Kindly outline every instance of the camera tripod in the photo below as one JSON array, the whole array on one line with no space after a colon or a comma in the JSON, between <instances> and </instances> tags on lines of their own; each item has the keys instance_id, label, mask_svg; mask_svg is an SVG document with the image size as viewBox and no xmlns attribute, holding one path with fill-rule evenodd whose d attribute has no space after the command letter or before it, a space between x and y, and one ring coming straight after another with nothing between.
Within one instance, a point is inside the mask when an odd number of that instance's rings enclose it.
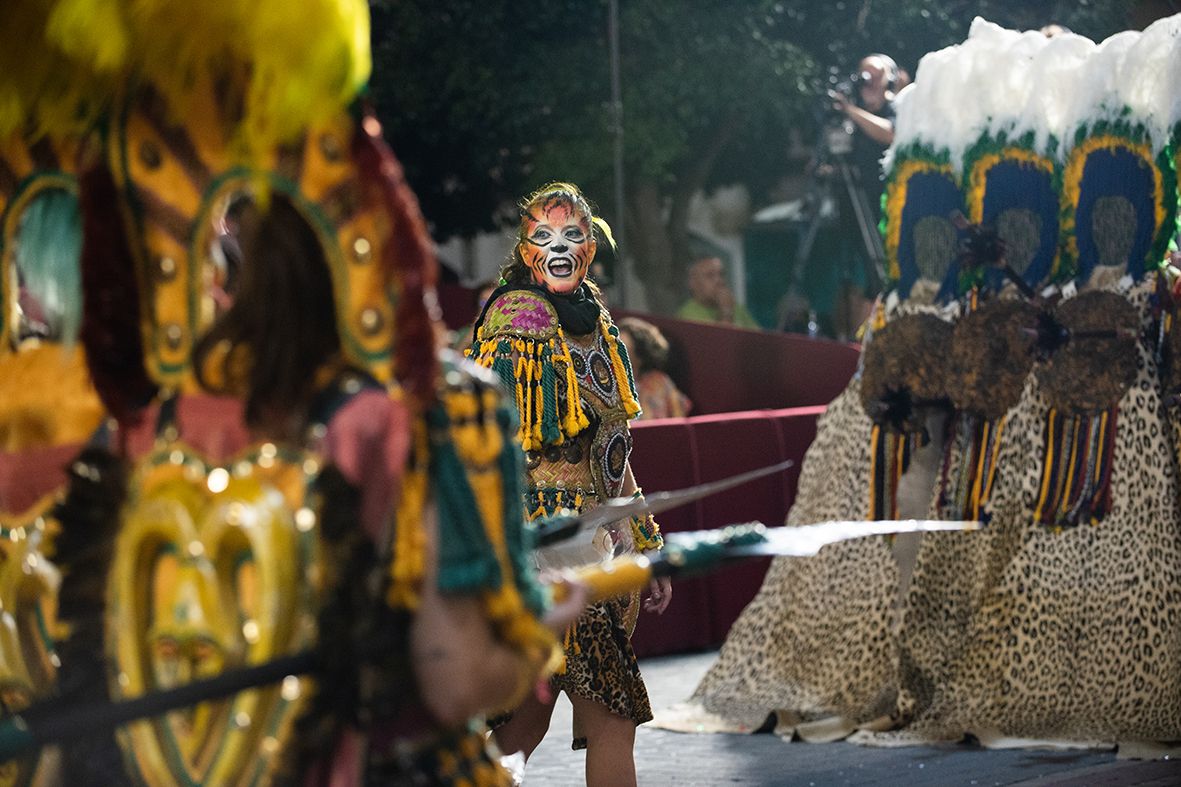
<instances>
[{"instance_id":1,"label":"camera tripod","mask_svg":"<svg viewBox=\"0 0 1181 787\"><path fill-rule=\"evenodd\" d=\"M871 206L858 177L846 155L851 147L852 135L843 128L830 126L823 129L817 149L819 151L804 200L811 210L806 226L797 243L795 263L790 276L785 299L801 298L804 273L810 268L816 239L821 227L827 224L840 225L840 210L846 206L850 209L857 228L863 253L862 259L868 285L879 292L885 281L886 254L877 223L877 211ZM835 210L832 216L825 216L824 205L830 202L834 204ZM840 180L841 190L837 196L831 192L833 180ZM839 326L852 332L857 326ZM844 139L832 139L838 132ZM820 174L823 169L831 170L829 174ZM848 298L847 293L842 293L841 298Z\"/></svg>"}]
</instances>

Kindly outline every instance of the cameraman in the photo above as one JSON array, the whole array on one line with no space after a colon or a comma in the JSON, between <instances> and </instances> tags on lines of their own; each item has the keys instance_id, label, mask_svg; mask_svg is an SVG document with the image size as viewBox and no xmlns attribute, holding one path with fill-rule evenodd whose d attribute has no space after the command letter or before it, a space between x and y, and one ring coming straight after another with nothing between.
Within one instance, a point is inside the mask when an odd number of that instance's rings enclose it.
<instances>
[{"instance_id":1,"label":"cameraman","mask_svg":"<svg viewBox=\"0 0 1181 787\"><path fill-rule=\"evenodd\" d=\"M835 107L846 115L855 127L849 158L859 177L871 210L880 219L880 200L883 188L880 160L886 148L892 143L894 136L894 92L899 86L900 71L893 59L883 54L871 54L863 58L858 65L856 79L858 100L855 104L840 92L832 93Z\"/></svg>"},{"instance_id":2,"label":"cameraman","mask_svg":"<svg viewBox=\"0 0 1181 787\"><path fill-rule=\"evenodd\" d=\"M894 91L900 88L901 73L892 58L882 54L870 54L861 60L851 82L827 93L840 124L833 126L831 116L818 154L823 162L815 172L821 179L834 179L838 191L835 233L825 233L816 243L832 245L823 254L834 263L827 271L824 284L816 281L817 273L813 270L809 287L803 281L811 250L800 255L804 263L798 268L791 290L802 290L819 313L829 315L834 336L846 339L853 337L868 313L872 301L882 286L884 255L878 230L881 214L881 199L884 188L880 159L894 137Z\"/></svg>"}]
</instances>

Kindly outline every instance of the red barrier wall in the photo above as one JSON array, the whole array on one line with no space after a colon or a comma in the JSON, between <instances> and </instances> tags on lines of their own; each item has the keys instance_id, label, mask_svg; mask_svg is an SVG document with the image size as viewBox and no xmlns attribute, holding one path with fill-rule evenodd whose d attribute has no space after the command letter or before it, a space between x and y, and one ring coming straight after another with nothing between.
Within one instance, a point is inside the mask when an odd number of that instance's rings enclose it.
<instances>
[{"instance_id":1,"label":"red barrier wall","mask_svg":"<svg viewBox=\"0 0 1181 787\"><path fill-rule=\"evenodd\" d=\"M812 339L800 335L737 328L725 325L694 322L663 316L614 309L613 317L635 316L657 325L670 342L669 375L694 402L693 415L824 404L830 402L845 386L857 367L858 347L826 339ZM448 328L469 327L474 317L473 293L458 284L444 284L439 287L440 302Z\"/></svg>"},{"instance_id":2,"label":"red barrier wall","mask_svg":"<svg viewBox=\"0 0 1181 787\"><path fill-rule=\"evenodd\" d=\"M655 324L670 342L668 374L694 402L693 415L773 408L828 404L845 387L856 368L859 351L857 346L825 339L694 322L654 315L613 311L613 317L635 316Z\"/></svg>"},{"instance_id":3,"label":"red barrier wall","mask_svg":"<svg viewBox=\"0 0 1181 787\"><path fill-rule=\"evenodd\" d=\"M634 445L632 464L637 479L650 490L678 490L791 458L795 463L789 470L659 515L662 531L672 533L720 527L731 523L758 520L769 526L781 526L794 499L803 455L815 434L816 420L826 407L815 406L635 422L632 426ZM734 620L755 595L761 583L769 561L756 560L720 570L705 578L674 581L673 601L662 617L642 612L632 645L641 657L704 649L721 644Z\"/></svg>"}]
</instances>

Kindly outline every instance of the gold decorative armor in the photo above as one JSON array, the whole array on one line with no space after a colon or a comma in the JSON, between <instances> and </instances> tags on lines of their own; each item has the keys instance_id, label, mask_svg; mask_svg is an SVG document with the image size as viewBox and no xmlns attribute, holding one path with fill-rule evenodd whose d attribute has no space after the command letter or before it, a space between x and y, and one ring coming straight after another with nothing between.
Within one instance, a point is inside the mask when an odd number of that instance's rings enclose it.
<instances>
[{"instance_id":1,"label":"gold decorative armor","mask_svg":"<svg viewBox=\"0 0 1181 787\"><path fill-rule=\"evenodd\" d=\"M136 468L117 541L108 587L107 651L114 673L110 685L113 698L128 698L216 675L224 669L260 663L313 646L316 638L315 612L318 594L318 504L310 488L321 466L313 454L265 443L251 448L225 466L212 465L181 442L162 442ZM310 686L308 677L290 676L280 683L128 725L119 731L126 757L137 778L148 784L194 783L236 785L266 783Z\"/></svg>"},{"instance_id":2,"label":"gold decorative armor","mask_svg":"<svg viewBox=\"0 0 1181 787\"><path fill-rule=\"evenodd\" d=\"M235 156L231 131L234 119L213 88L198 91L197 108L183 126L176 124L162 98L149 87L130 98L124 119L114 129L110 146L111 168L126 192L131 236L139 241L136 251L141 288L148 295L143 327L149 374L166 388L193 390L188 360L196 340L212 323L216 307L209 293L218 267L215 248L216 226L232 202L243 198L264 202L272 189L291 198L320 238L333 280L342 348L348 358L383 383L390 379L394 316L393 293L377 260L393 232L390 216L366 207L361 176L350 149L357 123L345 111L270 152L265 160L242 164Z\"/></svg>"},{"instance_id":3,"label":"gold decorative armor","mask_svg":"<svg viewBox=\"0 0 1181 787\"><path fill-rule=\"evenodd\" d=\"M79 285L78 245L71 246L68 239L81 240L74 142L16 135L0 142L0 453L0 698L8 712L17 712L51 692L60 665L53 641L62 634L56 617L60 573L51 560L60 527L53 512L65 480L64 466L102 422L103 410L89 379L76 336L81 291L69 292L70 284ZM48 776L37 755L0 764L0 785L27 784Z\"/></svg>"}]
</instances>

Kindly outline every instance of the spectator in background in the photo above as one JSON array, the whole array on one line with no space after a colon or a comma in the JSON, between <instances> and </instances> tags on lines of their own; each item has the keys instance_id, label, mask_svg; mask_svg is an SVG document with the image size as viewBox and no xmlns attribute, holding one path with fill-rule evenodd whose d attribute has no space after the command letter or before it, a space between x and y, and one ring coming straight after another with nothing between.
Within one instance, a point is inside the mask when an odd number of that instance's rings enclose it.
<instances>
[{"instance_id":1,"label":"spectator in background","mask_svg":"<svg viewBox=\"0 0 1181 787\"><path fill-rule=\"evenodd\" d=\"M682 417L687 416L692 407L692 402L676 385L664 370L669 348L669 343L656 326L637 318L630 317L621 319L618 323L621 338L628 350L642 410L640 419Z\"/></svg>"},{"instance_id":2,"label":"spectator in background","mask_svg":"<svg viewBox=\"0 0 1181 787\"><path fill-rule=\"evenodd\" d=\"M737 303L735 297L726 280L724 265L719 257L707 257L694 260L689 269L688 285L690 297L677 311L676 316L683 319L704 322L724 323L746 328L759 329L759 325L743 305Z\"/></svg>"}]
</instances>

